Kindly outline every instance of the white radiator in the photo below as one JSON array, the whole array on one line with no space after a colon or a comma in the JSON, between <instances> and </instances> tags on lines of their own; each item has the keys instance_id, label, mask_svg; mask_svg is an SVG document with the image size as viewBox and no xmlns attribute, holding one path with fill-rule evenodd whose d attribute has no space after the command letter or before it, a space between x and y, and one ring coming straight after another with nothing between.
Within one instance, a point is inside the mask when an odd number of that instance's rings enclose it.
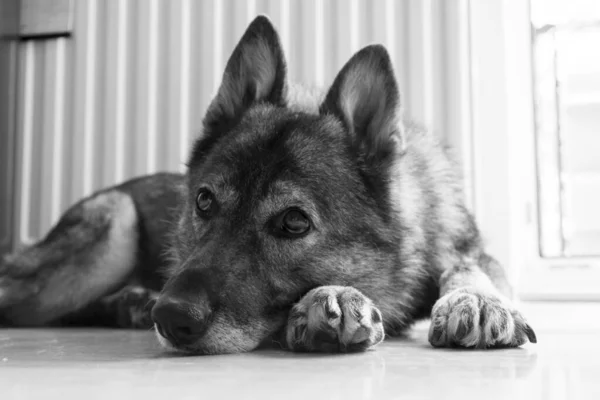
<instances>
[{"instance_id":1,"label":"white radiator","mask_svg":"<svg viewBox=\"0 0 600 400\"><path fill-rule=\"evenodd\" d=\"M355 51L369 43L378 42L386 45L394 61L407 114L421 121L455 145L469 175L469 154L461 141L462 134L470 129L469 118L468 0L211 0L78 0L74 2L73 35L68 38L29 40L20 43L17 89L16 160L14 204L12 235L15 243L27 243L41 237L71 203L95 190L131 177L159 170L182 170L190 143L199 131L204 111L220 80L226 60L250 20L258 14L268 14L279 30L287 54L291 79L318 85L329 84L336 73Z\"/></svg>"}]
</instances>

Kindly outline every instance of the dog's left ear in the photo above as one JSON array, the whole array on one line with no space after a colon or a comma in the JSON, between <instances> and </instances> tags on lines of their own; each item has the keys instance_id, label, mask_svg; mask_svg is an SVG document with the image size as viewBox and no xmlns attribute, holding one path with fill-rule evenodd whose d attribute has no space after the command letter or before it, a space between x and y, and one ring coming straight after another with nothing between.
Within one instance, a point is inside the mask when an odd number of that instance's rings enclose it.
<instances>
[{"instance_id":1,"label":"dog's left ear","mask_svg":"<svg viewBox=\"0 0 600 400\"><path fill-rule=\"evenodd\" d=\"M221 85L215 97L208 108L205 121L209 126L237 117L254 103L263 102L279 105L283 104L285 100L286 82L286 63L278 34L269 19L264 16L258 16L250 24L234 50L226 66Z\"/></svg>"},{"instance_id":2,"label":"dog's left ear","mask_svg":"<svg viewBox=\"0 0 600 400\"><path fill-rule=\"evenodd\" d=\"M350 132L361 153L365 160L374 159L381 160L385 155L401 151L403 144L399 88L395 78L391 61L386 49L380 45L372 45L362 49L349 60L335 79L320 109L321 114L331 113L337 116L345 125Z\"/></svg>"}]
</instances>

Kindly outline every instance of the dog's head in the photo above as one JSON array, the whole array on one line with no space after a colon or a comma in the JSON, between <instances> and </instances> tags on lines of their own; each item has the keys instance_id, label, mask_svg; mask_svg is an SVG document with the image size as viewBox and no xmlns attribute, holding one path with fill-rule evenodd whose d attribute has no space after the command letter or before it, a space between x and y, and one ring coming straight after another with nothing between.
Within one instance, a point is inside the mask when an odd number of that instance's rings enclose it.
<instances>
[{"instance_id":1,"label":"dog's head","mask_svg":"<svg viewBox=\"0 0 600 400\"><path fill-rule=\"evenodd\" d=\"M319 106L302 108L286 79L286 64L277 33L267 18L258 16L250 25L228 61L221 85L205 116L203 135L194 145L189 162L187 189L173 244L176 263L153 312L159 338L165 346L179 350L208 354L250 351L283 327L291 305L312 288L324 285L352 285L374 297L386 278L398 249L397 222L389 185L394 164L402 149L402 135L399 120L399 93L387 52L380 46L370 46L357 53L343 68Z\"/></svg>"}]
</instances>

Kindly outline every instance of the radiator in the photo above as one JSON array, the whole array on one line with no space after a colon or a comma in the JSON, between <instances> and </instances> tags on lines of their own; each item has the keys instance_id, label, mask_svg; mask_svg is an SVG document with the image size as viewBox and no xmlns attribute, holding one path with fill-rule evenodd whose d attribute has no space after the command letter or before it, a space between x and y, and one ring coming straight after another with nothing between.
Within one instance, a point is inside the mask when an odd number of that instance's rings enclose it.
<instances>
[{"instance_id":1,"label":"radiator","mask_svg":"<svg viewBox=\"0 0 600 400\"><path fill-rule=\"evenodd\" d=\"M201 0L78 0L74 2L73 36L63 38L21 41L18 46L19 66L15 74L17 90L15 136L13 210L1 210L12 215L12 223L2 227L3 236L11 235L13 244L25 244L42 237L65 209L78 199L98 189L131 177L162 170L183 171L190 142L198 135L203 114L219 83L227 58L249 22L256 14L267 14L278 27L288 59L290 79L326 86L350 56L364 45L377 42L386 45L395 65L406 114L420 121L456 147L465 172L469 176L469 152L461 138L470 128L469 105L468 0Z\"/></svg>"}]
</instances>

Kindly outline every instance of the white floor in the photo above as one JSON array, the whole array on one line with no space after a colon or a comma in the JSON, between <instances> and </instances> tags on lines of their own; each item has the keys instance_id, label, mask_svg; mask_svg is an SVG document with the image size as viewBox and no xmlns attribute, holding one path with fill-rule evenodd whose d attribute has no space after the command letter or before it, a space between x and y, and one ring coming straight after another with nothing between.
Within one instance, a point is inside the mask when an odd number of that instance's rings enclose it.
<instances>
[{"instance_id":1,"label":"white floor","mask_svg":"<svg viewBox=\"0 0 600 400\"><path fill-rule=\"evenodd\" d=\"M483 351L440 350L431 348L426 339L426 324L413 329L409 338L388 340L374 350L362 354L340 355L306 355L275 351L264 351L233 356L169 357L160 351L151 332L96 330L63 330L47 329L25 330L0 330L0 399L160 399L164 400L187 399L392 399L528 399L600 399L600 327L597 322L586 323L584 316L598 319L600 305L549 305L543 307L529 306L529 320L536 329L539 343L518 349Z\"/></svg>"}]
</instances>

